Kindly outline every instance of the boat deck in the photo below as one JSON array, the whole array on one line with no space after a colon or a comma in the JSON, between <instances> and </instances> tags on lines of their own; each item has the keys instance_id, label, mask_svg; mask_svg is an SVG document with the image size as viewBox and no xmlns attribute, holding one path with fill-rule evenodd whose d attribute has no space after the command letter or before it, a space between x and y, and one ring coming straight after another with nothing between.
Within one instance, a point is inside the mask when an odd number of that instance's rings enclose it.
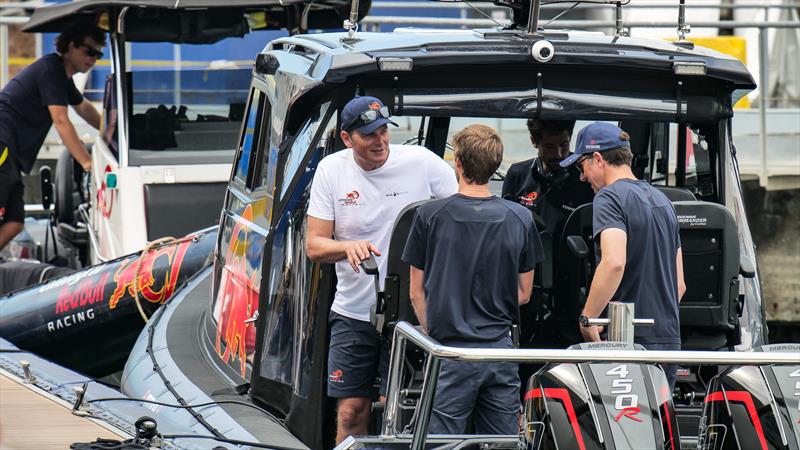
<instances>
[{"instance_id":1,"label":"boat deck","mask_svg":"<svg viewBox=\"0 0 800 450\"><path fill-rule=\"evenodd\" d=\"M56 449L61 450L69 448L71 443L82 442L92 442L99 438L122 440L132 438L118 430L112 429L88 418L76 416L71 413L71 406L35 386L23 383L20 379L0 369L0 450L19 450L31 449L42 450Z\"/></svg>"}]
</instances>

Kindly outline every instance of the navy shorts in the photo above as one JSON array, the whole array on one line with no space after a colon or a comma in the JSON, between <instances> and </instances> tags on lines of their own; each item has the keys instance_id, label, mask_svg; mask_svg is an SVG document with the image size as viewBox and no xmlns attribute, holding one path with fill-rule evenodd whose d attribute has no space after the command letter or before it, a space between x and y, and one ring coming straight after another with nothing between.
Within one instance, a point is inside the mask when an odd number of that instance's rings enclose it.
<instances>
[{"instance_id":1,"label":"navy shorts","mask_svg":"<svg viewBox=\"0 0 800 450\"><path fill-rule=\"evenodd\" d=\"M346 317L332 311L329 319L330 333L330 344L328 356L328 396L335 398L348 398L363 397L372 398L375 394L375 385L379 384L378 394L385 395L389 361L390 343L375 328L371 323Z\"/></svg>"},{"instance_id":2,"label":"navy shorts","mask_svg":"<svg viewBox=\"0 0 800 450\"><path fill-rule=\"evenodd\" d=\"M8 147L0 141L0 225L9 222L18 222L23 223L25 217L23 193L24 195L24 185L19 171L14 163Z\"/></svg>"},{"instance_id":3,"label":"navy shorts","mask_svg":"<svg viewBox=\"0 0 800 450\"><path fill-rule=\"evenodd\" d=\"M431 416L428 434L464 434L470 417L474 420L474 434L507 435L515 435L519 434L520 382L517 363L481 363L447 360L443 360L435 394L433 412ZM511 337L506 337L497 342L484 343L468 342L447 342L449 346L480 348L513 348Z\"/></svg>"}]
</instances>

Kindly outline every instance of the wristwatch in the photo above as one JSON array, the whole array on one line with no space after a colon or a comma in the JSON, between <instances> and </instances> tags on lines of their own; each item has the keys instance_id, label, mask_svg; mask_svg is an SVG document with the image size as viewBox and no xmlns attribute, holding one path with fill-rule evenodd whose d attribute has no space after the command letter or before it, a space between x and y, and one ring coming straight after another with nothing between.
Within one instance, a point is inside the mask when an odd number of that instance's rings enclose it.
<instances>
[{"instance_id":1,"label":"wristwatch","mask_svg":"<svg viewBox=\"0 0 800 450\"><path fill-rule=\"evenodd\" d=\"M582 327L588 327L590 326L589 322L589 318L586 316L581 314L578 319L579 323Z\"/></svg>"}]
</instances>

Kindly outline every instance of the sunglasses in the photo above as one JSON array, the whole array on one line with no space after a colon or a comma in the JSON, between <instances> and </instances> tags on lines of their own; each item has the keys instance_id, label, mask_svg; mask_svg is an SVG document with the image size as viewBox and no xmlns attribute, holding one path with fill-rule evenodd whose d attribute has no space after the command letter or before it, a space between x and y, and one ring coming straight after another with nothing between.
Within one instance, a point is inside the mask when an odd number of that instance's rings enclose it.
<instances>
[{"instance_id":1,"label":"sunglasses","mask_svg":"<svg viewBox=\"0 0 800 450\"><path fill-rule=\"evenodd\" d=\"M389 108L386 106L381 107L381 108L373 110L369 110L360 114L357 118L346 127L345 126L345 130L351 130L358 125L367 125L373 122L379 118L389 118L390 116Z\"/></svg>"},{"instance_id":2,"label":"sunglasses","mask_svg":"<svg viewBox=\"0 0 800 450\"><path fill-rule=\"evenodd\" d=\"M85 52L88 57L94 57L99 59L103 58L104 54L103 52L92 47L88 45L85 44L81 46L85 48Z\"/></svg>"},{"instance_id":3,"label":"sunglasses","mask_svg":"<svg viewBox=\"0 0 800 450\"><path fill-rule=\"evenodd\" d=\"M584 161L590 158L592 156L586 155L576 160L575 165L576 168L581 172L583 172L583 161Z\"/></svg>"}]
</instances>

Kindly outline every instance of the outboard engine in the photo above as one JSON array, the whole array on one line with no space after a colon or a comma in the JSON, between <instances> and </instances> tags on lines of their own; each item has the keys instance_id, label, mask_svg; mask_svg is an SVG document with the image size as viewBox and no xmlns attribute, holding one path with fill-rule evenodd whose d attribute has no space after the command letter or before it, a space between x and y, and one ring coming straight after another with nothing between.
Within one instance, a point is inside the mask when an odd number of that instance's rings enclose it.
<instances>
[{"instance_id":1,"label":"outboard engine","mask_svg":"<svg viewBox=\"0 0 800 450\"><path fill-rule=\"evenodd\" d=\"M761 450L800 450L800 365L766 365L762 366L731 366L712 379L708 387L700 424L698 450L746 449ZM800 354L800 343L774 344L760 347L755 351L770 352L783 352Z\"/></svg>"},{"instance_id":2,"label":"outboard engine","mask_svg":"<svg viewBox=\"0 0 800 450\"><path fill-rule=\"evenodd\" d=\"M574 449L578 450L603 449L680 449L680 443L670 389L664 371L657 365L630 363L566 363L545 366L530 378L524 398L525 427L521 436L521 447L527 450ZM621 342L599 342L574 345L569 349L598 350L644 350L640 345Z\"/></svg>"}]
</instances>

